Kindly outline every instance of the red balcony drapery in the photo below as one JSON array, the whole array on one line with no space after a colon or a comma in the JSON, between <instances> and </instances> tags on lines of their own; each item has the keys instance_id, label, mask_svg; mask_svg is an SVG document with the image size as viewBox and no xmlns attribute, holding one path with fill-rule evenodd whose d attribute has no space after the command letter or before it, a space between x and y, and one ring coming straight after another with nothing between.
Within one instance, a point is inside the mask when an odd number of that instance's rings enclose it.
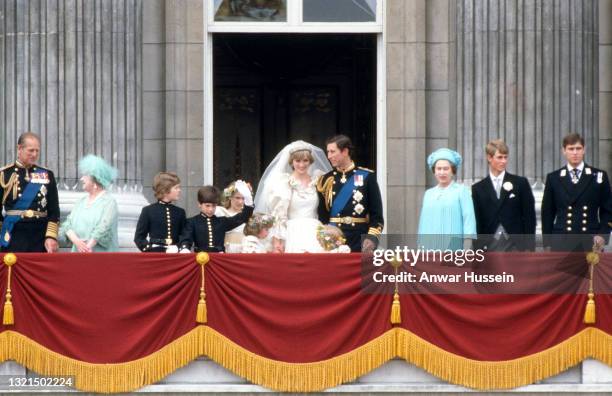
<instances>
[{"instance_id":1,"label":"red balcony drapery","mask_svg":"<svg viewBox=\"0 0 612 396\"><path fill-rule=\"evenodd\" d=\"M591 356L612 366L612 294L596 293L597 321L592 325L583 324L586 294L402 294L400 298L402 322L392 326L389 319L393 295L363 293L362 288L360 255L248 255L212 254L205 267L207 324L195 323L201 281L200 268L193 255L138 254L17 254L17 262L12 269L11 290L15 324L2 326L0 336L0 359L12 359L42 374L74 375L77 388L89 391L116 392L132 390L154 382L203 354L248 380L273 389L291 391L315 391L351 380L399 356L450 382L481 389L516 387L555 374ZM516 254L513 260L530 261L542 268L557 265L563 254ZM598 283L607 291L612 283L612 254L603 254L598 269ZM0 273L3 298L7 282L7 271L4 265Z\"/></svg>"}]
</instances>

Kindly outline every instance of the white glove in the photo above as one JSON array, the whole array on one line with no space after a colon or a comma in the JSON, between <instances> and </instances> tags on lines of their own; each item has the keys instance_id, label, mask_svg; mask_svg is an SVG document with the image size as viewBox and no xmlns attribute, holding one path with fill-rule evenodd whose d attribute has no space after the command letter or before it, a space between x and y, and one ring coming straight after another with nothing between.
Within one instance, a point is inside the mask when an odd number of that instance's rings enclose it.
<instances>
[{"instance_id":1,"label":"white glove","mask_svg":"<svg viewBox=\"0 0 612 396\"><path fill-rule=\"evenodd\" d=\"M179 251L178 246L174 245L168 245L166 249L166 253L178 253Z\"/></svg>"},{"instance_id":2,"label":"white glove","mask_svg":"<svg viewBox=\"0 0 612 396\"><path fill-rule=\"evenodd\" d=\"M349 246L345 244L341 245L337 248L338 253L351 253L351 250Z\"/></svg>"},{"instance_id":3,"label":"white glove","mask_svg":"<svg viewBox=\"0 0 612 396\"><path fill-rule=\"evenodd\" d=\"M235 186L236 190L244 197L244 202L246 206L253 206L253 200L252 193L248 186L244 181L240 180L236 181Z\"/></svg>"},{"instance_id":4,"label":"white glove","mask_svg":"<svg viewBox=\"0 0 612 396\"><path fill-rule=\"evenodd\" d=\"M191 253L191 250L186 248L184 248L180 250L179 253Z\"/></svg>"}]
</instances>

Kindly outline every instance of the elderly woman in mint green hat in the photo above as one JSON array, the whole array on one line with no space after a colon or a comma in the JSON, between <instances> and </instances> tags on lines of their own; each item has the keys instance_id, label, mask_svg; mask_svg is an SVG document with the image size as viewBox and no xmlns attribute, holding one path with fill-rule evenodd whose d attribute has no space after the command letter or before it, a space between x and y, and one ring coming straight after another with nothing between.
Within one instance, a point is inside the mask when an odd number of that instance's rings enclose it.
<instances>
[{"instance_id":1,"label":"elderly woman in mint green hat","mask_svg":"<svg viewBox=\"0 0 612 396\"><path fill-rule=\"evenodd\" d=\"M432 171L437 181L437 185L425 191L418 228L419 246L431 249L444 249L458 250L471 246L471 240L476 238L476 224L473 204L470 188L455 182L454 177L462 161L460 154L447 148L442 148L431 153L427 159L428 168Z\"/></svg>"},{"instance_id":2,"label":"elderly woman in mint green hat","mask_svg":"<svg viewBox=\"0 0 612 396\"><path fill-rule=\"evenodd\" d=\"M110 252L118 250L118 208L115 200L107 190L117 176L117 169L108 164L104 159L93 155L86 155L79 163L79 170L82 176L80 180L83 189L87 194L76 202L66 221L61 224L59 238L69 240L72 244L72 251L85 253L90 252Z\"/></svg>"}]
</instances>

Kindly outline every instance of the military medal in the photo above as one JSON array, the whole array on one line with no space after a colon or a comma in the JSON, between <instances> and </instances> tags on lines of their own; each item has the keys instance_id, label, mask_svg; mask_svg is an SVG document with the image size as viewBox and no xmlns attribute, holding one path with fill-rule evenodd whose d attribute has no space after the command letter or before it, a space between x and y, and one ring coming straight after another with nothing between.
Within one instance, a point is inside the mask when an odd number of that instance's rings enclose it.
<instances>
[{"instance_id":1,"label":"military medal","mask_svg":"<svg viewBox=\"0 0 612 396\"><path fill-rule=\"evenodd\" d=\"M343 173L341 178L340 181L342 184L346 183L347 180L345 174Z\"/></svg>"},{"instance_id":2,"label":"military medal","mask_svg":"<svg viewBox=\"0 0 612 396\"><path fill-rule=\"evenodd\" d=\"M360 174L356 174L354 177L354 185L357 186L363 186L364 184L364 180L363 175Z\"/></svg>"},{"instance_id":3,"label":"military medal","mask_svg":"<svg viewBox=\"0 0 612 396\"><path fill-rule=\"evenodd\" d=\"M46 195L47 190L46 186L43 185L42 187L41 185L40 192L42 195Z\"/></svg>"}]
</instances>

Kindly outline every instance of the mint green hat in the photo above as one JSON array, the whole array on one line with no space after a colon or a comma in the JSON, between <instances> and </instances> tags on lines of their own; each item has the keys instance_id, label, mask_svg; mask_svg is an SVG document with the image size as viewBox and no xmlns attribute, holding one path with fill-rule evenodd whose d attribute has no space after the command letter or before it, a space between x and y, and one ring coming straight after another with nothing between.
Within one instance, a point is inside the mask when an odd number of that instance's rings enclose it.
<instances>
[{"instance_id":1,"label":"mint green hat","mask_svg":"<svg viewBox=\"0 0 612 396\"><path fill-rule=\"evenodd\" d=\"M106 162L103 158L91 154L82 158L79 162L79 170L82 175L86 175L94 177L99 184L105 189L117 178L118 170Z\"/></svg>"}]
</instances>

